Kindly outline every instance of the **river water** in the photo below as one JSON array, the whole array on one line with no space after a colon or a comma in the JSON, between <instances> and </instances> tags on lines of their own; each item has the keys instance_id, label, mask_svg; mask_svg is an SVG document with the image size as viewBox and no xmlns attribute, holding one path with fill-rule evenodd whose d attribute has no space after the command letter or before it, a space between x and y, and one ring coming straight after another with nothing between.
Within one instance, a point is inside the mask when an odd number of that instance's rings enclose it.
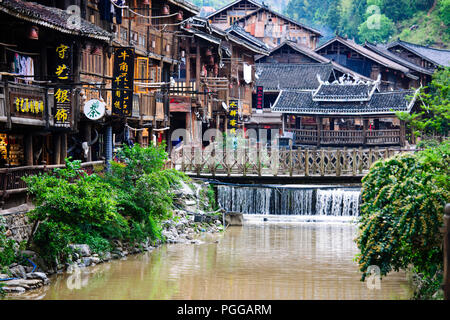
<instances>
[{"instance_id":1,"label":"river water","mask_svg":"<svg viewBox=\"0 0 450 320\"><path fill-rule=\"evenodd\" d=\"M393 299L407 299L409 295L409 286L404 273L391 274L382 280L379 289L369 289L366 283L360 281L360 274L354 258L358 251L354 240L357 230L355 224L345 223L273 223L269 222L248 223L241 227L229 227L225 233L213 235L202 235L203 244L176 244L164 245L153 251L83 269L80 273L52 276L50 285L15 298L26 299L214 299Z\"/></svg>"}]
</instances>

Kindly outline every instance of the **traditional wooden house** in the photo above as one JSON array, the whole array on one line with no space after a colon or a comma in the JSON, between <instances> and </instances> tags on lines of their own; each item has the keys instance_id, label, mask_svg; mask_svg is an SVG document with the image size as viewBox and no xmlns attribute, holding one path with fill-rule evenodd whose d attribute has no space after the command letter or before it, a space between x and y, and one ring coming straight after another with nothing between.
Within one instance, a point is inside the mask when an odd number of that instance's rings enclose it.
<instances>
[{"instance_id":1,"label":"traditional wooden house","mask_svg":"<svg viewBox=\"0 0 450 320\"><path fill-rule=\"evenodd\" d=\"M224 31L210 24L206 19L196 17L184 25L183 30L185 34L181 47L184 56L179 72L180 77L174 81L178 84L171 89L170 103L172 122L177 125L172 126L172 131L179 129L186 129L190 136L182 139L189 139L190 143L201 144L202 132L210 128L215 128L227 131L228 127L228 107L232 101L236 104L240 127L244 126L251 116L252 94L254 82L254 57L258 54L268 54L267 46L238 27ZM198 128L193 127L197 123L201 123ZM176 144L180 141L181 139L174 142Z\"/></svg>"},{"instance_id":2,"label":"traditional wooden house","mask_svg":"<svg viewBox=\"0 0 450 320\"><path fill-rule=\"evenodd\" d=\"M169 89L171 78L181 62L179 29L182 23L198 13L198 8L188 2L180 0L164 1L160 0L146 1L141 0L123 1L114 3L109 0L95 1L87 0L86 15L92 21L106 29L112 31L114 36L111 49L92 63L92 48L86 47L83 57L84 65L88 69L84 71L85 81L91 84L101 82L107 84L100 91L90 85L85 89L87 101L90 97L104 98L109 112L106 122L111 125L113 144L117 144L138 142L142 145L147 145L151 140L155 142L170 141L168 130L170 126ZM130 48L133 58L129 69L133 71L132 76L134 80L130 88L132 104L126 106L130 109L122 116L113 112L118 99L113 96L121 92L111 90L117 80L114 51ZM105 152L100 150L99 155Z\"/></svg>"},{"instance_id":3,"label":"traditional wooden house","mask_svg":"<svg viewBox=\"0 0 450 320\"><path fill-rule=\"evenodd\" d=\"M271 47L276 47L286 40L291 40L309 47L313 49L317 46L318 40L322 34L317 30L307 26L281 14L271 9L267 6L250 0L237 0L212 13L207 17L211 23L222 29L227 29L234 24L238 24L254 37L264 42Z\"/></svg>"},{"instance_id":4,"label":"traditional wooden house","mask_svg":"<svg viewBox=\"0 0 450 320\"><path fill-rule=\"evenodd\" d=\"M369 79L343 67L315 53L310 49L304 47L302 48L312 52L309 59L313 63L279 63L274 59L270 59L270 55L274 52L278 55L278 50L274 49L269 56L260 58L256 66L256 75L257 79L255 83L256 89L253 95L253 102L252 117L247 127L259 130L264 129L271 130L282 129L282 122L281 113L273 112L273 107L281 91L286 90L316 90L320 85L319 79L331 82L336 81L343 77L368 81ZM262 95L262 103L258 104L258 95ZM297 48L297 45L290 43L285 46ZM261 60L266 61L270 61L270 63L259 63ZM308 57L302 53L301 56Z\"/></svg>"},{"instance_id":5,"label":"traditional wooden house","mask_svg":"<svg viewBox=\"0 0 450 320\"><path fill-rule=\"evenodd\" d=\"M274 104L272 111L284 113L283 129L294 141L296 147L318 146L404 146L406 141L405 124L397 118L396 111L411 112L415 102L417 91L407 90L384 92L379 92L380 79L374 82L356 81L343 80L330 83L318 79L320 84L316 90L282 90Z\"/></svg>"},{"instance_id":6,"label":"traditional wooden house","mask_svg":"<svg viewBox=\"0 0 450 320\"><path fill-rule=\"evenodd\" d=\"M364 46L366 48L407 68L410 69L411 74L418 77L420 85L425 86L431 81L432 75L434 72L434 70L425 68L401 57L393 52L389 51L384 45L379 45L373 44L366 42Z\"/></svg>"},{"instance_id":7,"label":"traditional wooden house","mask_svg":"<svg viewBox=\"0 0 450 320\"><path fill-rule=\"evenodd\" d=\"M352 40L346 39L337 35L336 37L314 50L319 54L334 61L339 64L360 74L375 80L381 75L381 90L393 90L413 88L418 88L420 85L420 77L414 74L415 71L369 49L357 44Z\"/></svg>"},{"instance_id":8,"label":"traditional wooden house","mask_svg":"<svg viewBox=\"0 0 450 320\"><path fill-rule=\"evenodd\" d=\"M450 50L440 49L415 44L399 40L393 42L386 45L386 49L405 60L409 61L414 64L423 68L430 70L434 70L440 67L450 67Z\"/></svg>"},{"instance_id":9,"label":"traditional wooden house","mask_svg":"<svg viewBox=\"0 0 450 320\"><path fill-rule=\"evenodd\" d=\"M81 70L80 58L84 43L91 43L96 47L104 49L109 43L113 35L84 19L78 19L75 27L68 24L72 15L65 10L45 6L37 3L18 0L5 0L0 3L0 20L2 32L0 34L0 69L1 73L0 94L0 135L1 165L10 165L15 166L43 164L62 164L67 155L70 142L69 135L80 130L78 120L80 116L80 92ZM88 146L93 140L84 140Z\"/></svg>"}]
</instances>

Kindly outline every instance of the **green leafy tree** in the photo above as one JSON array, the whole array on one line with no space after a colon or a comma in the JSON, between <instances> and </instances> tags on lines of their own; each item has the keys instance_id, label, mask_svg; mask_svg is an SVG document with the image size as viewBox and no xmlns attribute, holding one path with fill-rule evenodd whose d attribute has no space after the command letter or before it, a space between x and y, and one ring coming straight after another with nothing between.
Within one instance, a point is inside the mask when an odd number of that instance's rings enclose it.
<instances>
[{"instance_id":1,"label":"green leafy tree","mask_svg":"<svg viewBox=\"0 0 450 320\"><path fill-rule=\"evenodd\" d=\"M441 0L439 6L439 13L441 18L443 22L446 26L450 26L450 0Z\"/></svg>"},{"instance_id":2,"label":"green leafy tree","mask_svg":"<svg viewBox=\"0 0 450 320\"><path fill-rule=\"evenodd\" d=\"M393 22L387 17L383 14L375 14L368 17L366 21L359 26L358 30L359 30L358 34L360 41L366 41L380 43L386 41L393 34L395 30L395 26Z\"/></svg>"},{"instance_id":3,"label":"green leafy tree","mask_svg":"<svg viewBox=\"0 0 450 320\"><path fill-rule=\"evenodd\" d=\"M400 119L405 121L416 136L429 135L447 136L450 128L449 124L450 122L450 67L447 67L434 73L432 81L429 86L430 87L422 88L419 94L418 99L421 109L419 112L414 112L410 114L402 112L398 112L397 115Z\"/></svg>"},{"instance_id":4,"label":"green leafy tree","mask_svg":"<svg viewBox=\"0 0 450 320\"><path fill-rule=\"evenodd\" d=\"M374 265L380 267L382 276L394 270L407 269L412 266L414 271L427 280L433 279L434 286L440 281L439 272L442 268L442 236L439 230L443 223L443 209L446 203L450 201L450 191L448 179L450 172L450 142L446 141L436 147L425 150L415 154L405 154L395 156L385 161L380 161L374 164L369 173L362 179L362 192L361 219L359 223L359 233L356 240L360 253L357 260L364 279L369 266Z\"/></svg>"}]
</instances>

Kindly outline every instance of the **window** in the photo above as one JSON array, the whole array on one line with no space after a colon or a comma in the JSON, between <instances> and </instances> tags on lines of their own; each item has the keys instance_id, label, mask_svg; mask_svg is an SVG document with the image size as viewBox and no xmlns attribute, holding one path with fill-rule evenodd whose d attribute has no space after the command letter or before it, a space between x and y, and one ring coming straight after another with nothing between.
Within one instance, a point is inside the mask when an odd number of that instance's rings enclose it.
<instances>
[{"instance_id":1,"label":"window","mask_svg":"<svg viewBox=\"0 0 450 320\"><path fill-rule=\"evenodd\" d=\"M120 31L120 39L124 41L127 41L128 37L128 30L126 28L122 28L121 26Z\"/></svg>"},{"instance_id":2,"label":"window","mask_svg":"<svg viewBox=\"0 0 450 320\"><path fill-rule=\"evenodd\" d=\"M146 47L146 36L144 35L139 35L139 44L138 42L139 46L140 46L144 48Z\"/></svg>"},{"instance_id":3,"label":"window","mask_svg":"<svg viewBox=\"0 0 450 320\"><path fill-rule=\"evenodd\" d=\"M151 82L149 78L149 58L141 57L137 57L136 62L136 74L135 79L140 79L135 82L149 83ZM147 93L149 89L141 86L135 86L135 92L138 93ZM143 79L147 79L148 80L143 80Z\"/></svg>"}]
</instances>

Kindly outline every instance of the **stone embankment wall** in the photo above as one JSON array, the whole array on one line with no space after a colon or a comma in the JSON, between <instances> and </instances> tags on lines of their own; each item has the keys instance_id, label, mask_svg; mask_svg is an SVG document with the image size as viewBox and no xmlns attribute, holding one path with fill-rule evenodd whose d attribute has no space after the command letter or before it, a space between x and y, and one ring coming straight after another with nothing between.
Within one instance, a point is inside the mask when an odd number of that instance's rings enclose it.
<instances>
[{"instance_id":1,"label":"stone embankment wall","mask_svg":"<svg viewBox=\"0 0 450 320\"><path fill-rule=\"evenodd\" d=\"M29 204L24 204L10 209L0 211L0 217L4 217L7 228L7 236L19 242L24 241L28 241L32 231L33 224L29 222L29 217L28 219L27 213L35 207Z\"/></svg>"}]
</instances>

